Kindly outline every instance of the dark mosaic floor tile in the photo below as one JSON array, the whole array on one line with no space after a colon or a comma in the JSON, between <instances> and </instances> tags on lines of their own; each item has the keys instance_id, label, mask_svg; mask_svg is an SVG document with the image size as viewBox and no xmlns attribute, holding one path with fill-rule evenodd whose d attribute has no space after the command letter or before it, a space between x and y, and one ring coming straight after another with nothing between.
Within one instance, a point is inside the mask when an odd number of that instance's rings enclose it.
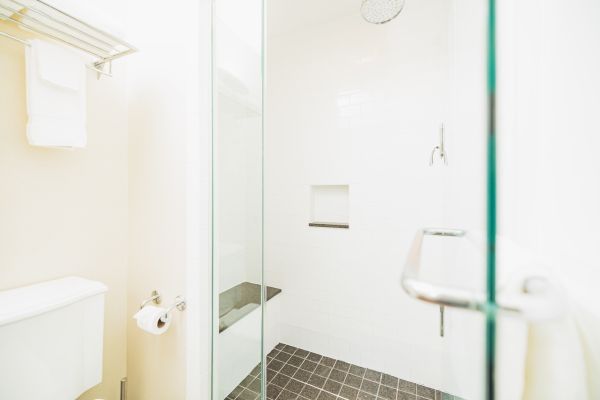
<instances>
[{"instance_id":1,"label":"dark mosaic floor tile","mask_svg":"<svg viewBox=\"0 0 600 400\"><path fill-rule=\"evenodd\" d=\"M417 385L417 395L425 398L433 400L435 395L435 390L425 386L419 385Z\"/></svg>"},{"instance_id":2,"label":"dark mosaic floor tile","mask_svg":"<svg viewBox=\"0 0 600 400\"><path fill-rule=\"evenodd\" d=\"M372 394L361 391L359 391L357 398L357 400L375 400L376 398L376 396Z\"/></svg>"},{"instance_id":3,"label":"dark mosaic floor tile","mask_svg":"<svg viewBox=\"0 0 600 400\"><path fill-rule=\"evenodd\" d=\"M334 368L342 371L347 372L349 371L350 365L349 363L343 361L337 360L335 363Z\"/></svg>"},{"instance_id":4,"label":"dark mosaic floor tile","mask_svg":"<svg viewBox=\"0 0 600 400\"><path fill-rule=\"evenodd\" d=\"M339 396L347 400L356 400L357 398L358 393L358 389L345 385L343 385L340 391Z\"/></svg>"},{"instance_id":5,"label":"dark mosaic floor tile","mask_svg":"<svg viewBox=\"0 0 600 400\"><path fill-rule=\"evenodd\" d=\"M320 389L314 387L309 385L306 385L302 390L300 394L303 397L310 400L316 400L320 392Z\"/></svg>"},{"instance_id":6,"label":"dark mosaic floor tile","mask_svg":"<svg viewBox=\"0 0 600 400\"><path fill-rule=\"evenodd\" d=\"M297 372L298 368L299 367L294 367L293 365L287 364L283 366L283 367L280 371L280 373L282 373L291 377Z\"/></svg>"},{"instance_id":7,"label":"dark mosaic floor tile","mask_svg":"<svg viewBox=\"0 0 600 400\"><path fill-rule=\"evenodd\" d=\"M256 378L247 388L255 392L259 393L261 390L261 380L260 378Z\"/></svg>"},{"instance_id":8,"label":"dark mosaic floor tile","mask_svg":"<svg viewBox=\"0 0 600 400\"><path fill-rule=\"evenodd\" d=\"M287 353L283 352L279 352L274 358L277 360L284 362L287 362L291 357L291 355Z\"/></svg>"},{"instance_id":9,"label":"dark mosaic floor tile","mask_svg":"<svg viewBox=\"0 0 600 400\"><path fill-rule=\"evenodd\" d=\"M345 380L347 375L348 374L344 372L336 369L333 369L330 374L328 379L332 379L336 381L341 382L343 383Z\"/></svg>"},{"instance_id":10,"label":"dark mosaic floor tile","mask_svg":"<svg viewBox=\"0 0 600 400\"><path fill-rule=\"evenodd\" d=\"M290 377L285 375L281 373L278 373L272 380L270 383L274 384L283 388L284 388L291 379Z\"/></svg>"},{"instance_id":11,"label":"dark mosaic floor tile","mask_svg":"<svg viewBox=\"0 0 600 400\"><path fill-rule=\"evenodd\" d=\"M294 374L293 378L305 383L307 383L310 378L312 374L308 371L300 369Z\"/></svg>"},{"instance_id":12,"label":"dark mosaic floor tile","mask_svg":"<svg viewBox=\"0 0 600 400\"><path fill-rule=\"evenodd\" d=\"M319 364L315 370L314 373L320 376L326 377L327 378L332 370L332 368L321 364Z\"/></svg>"},{"instance_id":13,"label":"dark mosaic floor tile","mask_svg":"<svg viewBox=\"0 0 600 400\"><path fill-rule=\"evenodd\" d=\"M382 376L381 380L381 384L389 387L396 388L398 385L399 379L393 376L384 373Z\"/></svg>"},{"instance_id":14,"label":"dark mosaic floor tile","mask_svg":"<svg viewBox=\"0 0 600 400\"><path fill-rule=\"evenodd\" d=\"M378 395L376 395L380 398L390 400L395 400L397 395L397 390L386 386L380 385Z\"/></svg>"},{"instance_id":15,"label":"dark mosaic floor tile","mask_svg":"<svg viewBox=\"0 0 600 400\"><path fill-rule=\"evenodd\" d=\"M405 392L410 393L416 393L416 387L417 385L415 383L400 379L399 380L398 389Z\"/></svg>"},{"instance_id":16,"label":"dark mosaic floor tile","mask_svg":"<svg viewBox=\"0 0 600 400\"><path fill-rule=\"evenodd\" d=\"M278 360L274 359L272 361L267 364L267 369L271 369L273 370L278 371L283 367L284 363Z\"/></svg>"},{"instance_id":17,"label":"dark mosaic floor tile","mask_svg":"<svg viewBox=\"0 0 600 400\"><path fill-rule=\"evenodd\" d=\"M364 378L375 382L379 383L381 379L381 372L376 371L368 369L367 369L365 373L365 374Z\"/></svg>"},{"instance_id":18,"label":"dark mosaic floor tile","mask_svg":"<svg viewBox=\"0 0 600 400\"><path fill-rule=\"evenodd\" d=\"M256 366L250 373L251 376L258 376L258 375L261 371L261 364L260 364Z\"/></svg>"},{"instance_id":19,"label":"dark mosaic floor tile","mask_svg":"<svg viewBox=\"0 0 600 400\"><path fill-rule=\"evenodd\" d=\"M312 352L308 354L307 359L313 362L319 363L323 357L320 355Z\"/></svg>"},{"instance_id":20,"label":"dark mosaic floor tile","mask_svg":"<svg viewBox=\"0 0 600 400\"><path fill-rule=\"evenodd\" d=\"M296 356L292 356L288 362L290 364L294 366L299 367L304 361L304 359Z\"/></svg>"},{"instance_id":21,"label":"dark mosaic floor tile","mask_svg":"<svg viewBox=\"0 0 600 400\"><path fill-rule=\"evenodd\" d=\"M235 398L244 390L241 386L237 386L228 396L228 397Z\"/></svg>"},{"instance_id":22,"label":"dark mosaic floor tile","mask_svg":"<svg viewBox=\"0 0 600 400\"><path fill-rule=\"evenodd\" d=\"M325 390L329 392L337 395L339 392L341 388L342 384L338 382L328 379L323 387L323 390Z\"/></svg>"},{"instance_id":23,"label":"dark mosaic floor tile","mask_svg":"<svg viewBox=\"0 0 600 400\"><path fill-rule=\"evenodd\" d=\"M349 386L352 387L359 389L361 385L362 381L362 378L359 377L351 374L347 374L346 378L344 383Z\"/></svg>"},{"instance_id":24,"label":"dark mosaic floor tile","mask_svg":"<svg viewBox=\"0 0 600 400\"><path fill-rule=\"evenodd\" d=\"M300 394L305 385L304 383L299 381L295 379L291 379L286 386L285 389L297 394Z\"/></svg>"},{"instance_id":25,"label":"dark mosaic floor tile","mask_svg":"<svg viewBox=\"0 0 600 400\"><path fill-rule=\"evenodd\" d=\"M365 368L354 365L351 365L349 371L351 374L361 377L363 377L366 370Z\"/></svg>"},{"instance_id":26,"label":"dark mosaic floor tile","mask_svg":"<svg viewBox=\"0 0 600 400\"><path fill-rule=\"evenodd\" d=\"M398 395L397 400L415 400L417 399L416 394L412 394L404 392L398 392Z\"/></svg>"},{"instance_id":27,"label":"dark mosaic floor tile","mask_svg":"<svg viewBox=\"0 0 600 400\"><path fill-rule=\"evenodd\" d=\"M360 390L363 391L373 395L377 395L379 387L379 384L376 383L365 379L362 382Z\"/></svg>"},{"instance_id":28,"label":"dark mosaic floor tile","mask_svg":"<svg viewBox=\"0 0 600 400\"><path fill-rule=\"evenodd\" d=\"M255 381L255 377L254 377L250 375L248 376L242 380L242 381L239 385L246 388L247 387L251 384L254 379Z\"/></svg>"},{"instance_id":29,"label":"dark mosaic floor tile","mask_svg":"<svg viewBox=\"0 0 600 400\"><path fill-rule=\"evenodd\" d=\"M296 393L294 393L284 389L280 394L277 399L278 400L294 400L298 398L298 394Z\"/></svg>"},{"instance_id":30,"label":"dark mosaic floor tile","mask_svg":"<svg viewBox=\"0 0 600 400\"><path fill-rule=\"evenodd\" d=\"M304 360L304 361L300 367L302 369L312 372L315 370L318 364L314 362L308 360Z\"/></svg>"},{"instance_id":31,"label":"dark mosaic floor tile","mask_svg":"<svg viewBox=\"0 0 600 400\"><path fill-rule=\"evenodd\" d=\"M313 374L310 378L308 382L309 384L319 388L322 388L324 385L326 381L327 380L323 377L316 375Z\"/></svg>"},{"instance_id":32,"label":"dark mosaic floor tile","mask_svg":"<svg viewBox=\"0 0 600 400\"><path fill-rule=\"evenodd\" d=\"M462 400L457 397L383 373L327 357L285 344L280 343L268 354L267 375L267 400ZM259 400L261 370L258 364L238 387L227 396L226 400Z\"/></svg>"},{"instance_id":33,"label":"dark mosaic floor tile","mask_svg":"<svg viewBox=\"0 0 600 400\"><path fill-rule=\"evenodd\" d=\"M321 391L318 396L317 400L336 400L336 396L332 394L328 393L324 391Z\"/></svg>"},{"instance_id":34,"label":"dark mosaic floor tile","mask_svg":"<svg viewBox=\"0 0 600 400\"><path fill-rule=\"evenodd\" d=\"M270 384L267 387L267 397L268 399L275 400L279 394L280 394L283 389L276 385Z\"/></svg>"},{"instance_id":35,"label":"dark mosaic floor tile","mask_svg":"<svg viewBox=\"0 0 600 400\"><path fill-rule=\"evenodd\" d=\"M320 362L320 364L330 367L333 367L335 363L336 360L328 357L323 357Z\"/></svg>"},{"instance_id":36,"label":"dark mosaic floor tile","mask_svg":"<svg viewBox=\"0 0 600 400\"><path fill-rule=\"evenodd\" d=\"M309 352L305 350L301 349L297 349L294 355L297 356L301 358L306 358L308 356Z\"/></svg>"},{"instance_id":37,"label":"dark mosaic floor tile","mask_svg":"<svg viewBox=\"0 0 600 400\"><path fill-rule=\"evenodd\" d=\"M244 389L237 398L239 400L255 400L259 397L258 393L251 391L247 389Z\"/></svg>"}]
</instances>

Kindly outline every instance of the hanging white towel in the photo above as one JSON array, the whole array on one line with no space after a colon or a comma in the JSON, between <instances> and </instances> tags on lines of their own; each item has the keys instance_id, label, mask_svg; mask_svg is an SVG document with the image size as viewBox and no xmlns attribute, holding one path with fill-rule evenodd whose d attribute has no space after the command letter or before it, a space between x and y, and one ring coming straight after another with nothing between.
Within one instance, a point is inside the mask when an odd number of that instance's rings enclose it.
<instances>
[{"instance_id":1,"label":"hanging white towel","mask_svg":"<svg viewBox=\"0 0 600 400\"><path fill-rule=\"evenodd\" d=\"M540 264L535 256L506 238L500 238L498 244L499 264L503 266L499 278L502 283L499 289L499 299L502 303L514 306L527 311L523 319L501 314L499 318L497 368L498 398L504 400L520 399L525 400L560 400L565 399L592 400L588 386L588 365L586 365L585 346L578 328L577 309L568 290L564 286L563 280L548 267ZM527 281L528 294L523 293L523 288Z\"/></svg>"},{"instance_id":2,"label":"hanging white towel","mask_svg":"<svg viewBox=\"0 0 600 400\"><path fill-rule=\"evenodd\" d=\"M87 141L86 126L86 78L85 59L80 53L62 46L40 40L32 40L26 52L27 106L29 119L27 126L27 137L30 144L36 146L79 148L85 147Z\"/></svg>"}]
</instances>

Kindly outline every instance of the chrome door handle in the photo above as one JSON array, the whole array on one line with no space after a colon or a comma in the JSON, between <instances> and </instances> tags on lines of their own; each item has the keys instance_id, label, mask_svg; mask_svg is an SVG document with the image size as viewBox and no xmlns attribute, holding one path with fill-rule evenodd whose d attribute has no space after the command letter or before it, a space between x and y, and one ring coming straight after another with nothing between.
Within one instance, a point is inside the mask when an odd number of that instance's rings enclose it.
<instances>
[{"instance_id":1,"label":"chrome door handle","mask_svg":"<svg viewBox=\"0 0 600 400\"><path fill-rule=\"evenodd\" d=\"M485 302L485 298L484 294L465 290L437 285L420 280L420 267L422 243L425 236L462 237L466 236L466 231L459 229L433 228L426 228L418 231L411 246L401 279L401 284L404 289L410 296L429 303L445 306L461 308L481 311Z\"/></svg>"},{"instance_id":2,"label":"chrome door handle","mask_svg":"<svg viewBox=\"0 0 600 400\"><path fill-rule=\"evenodd\" d=\"M424 228L417 232L411 246L401 278L401 285L407 294L417 299L437 305L486 312L487 307L486 294L481 292L443 286L423 281L420 277L422 243L425 236L460 237L466 236L467 232L461 229L433 228ZM501 297L502 293L498 293L499 300L495 307L499 310L523 316L529 319L553 319L562 312L559 306L561 299L557 298L557 294L552 286L547 282L548 293L537 298L534 304L523 302L506 301ZM541 296L527 289L533 284L541 282L540 277L532 276L524 280L522 290L525 295L532 296ZM543 301L543 305L540 309L539 300Z\"/></svg>"}]
</instances>

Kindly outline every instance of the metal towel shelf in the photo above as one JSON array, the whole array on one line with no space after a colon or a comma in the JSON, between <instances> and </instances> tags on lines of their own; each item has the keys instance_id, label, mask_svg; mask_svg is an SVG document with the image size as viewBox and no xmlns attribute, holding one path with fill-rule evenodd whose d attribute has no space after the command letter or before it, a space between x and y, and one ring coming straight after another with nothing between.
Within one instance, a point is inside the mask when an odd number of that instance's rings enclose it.
<instances>
[{"instance_id":1,"label":"metal towel shelf","mask_svg":"<svg viewBox=\"0 0 600 400\"><path fill-rule=\"evenodd\" d=\"M116 37L92 26L75 17L64 12L41 0L0 0L0 20L9 20L21 27L80 50L93 56L98 59L89 66L100 75L111 76L112 61L137 51L135 47ZM26 45L30 44L25 40L4 32L0 32L0 36L14 40Z\"/></svg>"}]
</instances>

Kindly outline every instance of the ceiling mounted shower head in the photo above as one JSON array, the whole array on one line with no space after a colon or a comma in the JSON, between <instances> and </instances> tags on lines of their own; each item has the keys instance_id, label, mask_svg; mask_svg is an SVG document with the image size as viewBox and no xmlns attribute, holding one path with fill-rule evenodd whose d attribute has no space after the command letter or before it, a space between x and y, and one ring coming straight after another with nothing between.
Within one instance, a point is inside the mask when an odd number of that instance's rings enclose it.
<instances>
[{"instance_id":1,"label":"ceiling mounted shower head","mask_svg":"<svg viewBox=\"0 0 600 400\"><path fill-rule=\"evenodd\" d=\"M399 15L404 6L405 0L363 0L361 7L361 13L364 19L369 23L380 24L387 23Z\"/></svg>"}]
</instances>

